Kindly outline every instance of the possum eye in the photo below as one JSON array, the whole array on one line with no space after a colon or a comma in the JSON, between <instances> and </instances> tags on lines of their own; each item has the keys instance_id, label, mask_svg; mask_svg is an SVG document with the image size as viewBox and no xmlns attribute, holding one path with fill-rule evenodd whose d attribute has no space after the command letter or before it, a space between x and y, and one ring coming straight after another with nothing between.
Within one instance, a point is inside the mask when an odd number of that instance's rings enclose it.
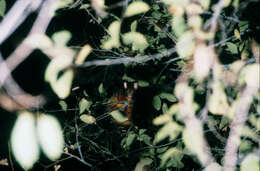
<instances>
[{"instance_id":1,"label":"possum eye","mask_svg":"<svg viewBox=\"0 0 260 171\"><path fill-rule=\"evenodd\" d=\"M124 88L127 89L127 82L124 82Z\"/></svg>"},{"instance_id":2,"label":"possum eye","mask_svg":"<svg viewBox=\"0 0 260 171\"><path fill-rule=\"evenodd\" d=\"M138 88L138 83L136 81L134 84L134 89L137 90Z\"/></svg>"}]
</instances>

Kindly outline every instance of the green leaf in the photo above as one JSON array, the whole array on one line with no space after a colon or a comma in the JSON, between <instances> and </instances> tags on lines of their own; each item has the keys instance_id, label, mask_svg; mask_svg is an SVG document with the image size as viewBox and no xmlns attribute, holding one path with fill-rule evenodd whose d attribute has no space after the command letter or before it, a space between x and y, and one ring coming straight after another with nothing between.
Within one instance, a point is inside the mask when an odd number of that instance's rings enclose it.
<instances>
[{"instance_id":1,"label":"green leaf","mask_svg":"<svg viewBox=\"0 0 260 171\"><path fill-rule=\"evenodd\" d=\"M160 110L161 108L161 100L159 96L157 95L158 96L154 96L153 101L153 105L156 110Z\"/></svg>"},{"instance_id":2,"label":"green leaf","mask_svg":"<svg viewBox=\"0 0 260 171\"><path fill-rule=\"evenodd\" d=\"M130 147L131 145L134 141L136 137L136 134L132 133L128 134L126 141L126 147Z\"/></svg>"},{"instance_id":3,"label":"green leaf","mask_svg":"<svg viewBox=\"0 0 260 171\"><path fill-rule=\"evenodd\" d=\"M196 119L193 119L193 120L188 127L185 128L183 132L183 138L185 146L193 153L197 155L198 158L201 163L206 163L207 158L205 152L206 151L202 148L204 147L203 143L203 129L200 120ZM196 134L196 135L194 134L195 132Z\"/></svg>"},{"instance_id":4,"label":"green leaf","mask_svg":"<svg viewBox=\"0 0 260 171\"><path fill-rule=\"evenodd\" d=\"M42 114L38 117L37 122L37 131L39 142L41 146L41 148L44 153L49 159L53 161L59 159L62 153L63 153L64 143L63 132L61 127L57 119L50 115Z\"/></svg>"},{"instance_id":5,"label":"green leaf","mask_svg":"<svg viewBox=\"0 0 260 171\"><path fill-rule=\"evenodd\" d=\"M103 85L103 83L101 83L98 88L98 91L100 95L105 95L106 93L106 91Z\"/></svg>"},{"instance_id":6,"label":"green leaf","mask_svg":"<svg viewBox=\"0 0 260 171\"><path fill-rule=\"evenodd\" d=\"M186 59L187 59L192 55L195 48L195 45L193 33L189 31L186 32L181 35L179 40L178 41L176 46L178 54L182 57Z\"/></svg>"},{"instance_id":7,"label":"green leaf","mask_svg":"<svg viewBox=\"0 0 260 171\"><path fill-rule=\"evenodd\" d=\"M169 93L162 93L159 95L161 99L166 99L171 102L176 102L177 100L175 96L173 94Z\"/></svg>"},{"instance_id":8,"label":"green leaf","mask_svg":"<svg viewBox=\"0 0 260 171\"><path fill-rule=\"evenodd\" d=\"M169 122L162 127L156 134L154 140L155 143L159 142L167 137L170 137L170 140L174 140L179 134L182 130L183 129L182 126L181 126L175 122L171 121L173 122Z\"/></svg>"},{"instance_id":9,"label":"green leaf","mask_svg":"<svg viewBox=\"0 0 260 171\"><path fill-rule=\"evenodd\" d=\"M84 98L82 98L79 103L79 106L80 112L78 113L82 114L85 110L89 110L90 106L91 106L92 102L87 100Z\"/></svg>"},{"instance_id":10,"label":"green leaf","mask_svg":"<svg viewBox=\"0 0 260 171\"><path fill-rule=\"evenodd\" d=\"M260 160L259 156L255 155L257 154L250 153L252 154L248 154L242 162L241 165L240 171L258 171L260 170L260 166L259 161Z\"/></svg>"},{"instance_id":11,"label":"green leaf","mask_svg":"<svg viewBox=\"0 0 260 171\"><path fill-rule=\"evenodd\" d=\"M124 122L128 120L128 118L122 114L119 110L114 110L116 111L112 111L110 114L113 118L114 119L118 122L120 123Z\"/></svg>"},{"instance_id":12,"label":"green leaf","mask_svg":"<svg viewBox=\"0 0 260 171\"><path fill-rule=\"evenodd\" d=\"M181 161L183 157L183 154L181 150L176 148L171 148L169 149L162 155L161 160L161 167L164 167L162 166L166 165L166 161L167 163L167 167L172 167L183 168L184 166L182 162Z\"/></svg>"},{"instance_id":13,"label":"green leaf","mask_svg":"<svg viewBox=\"0 0 260 171\"><path fill-rule=\"evenodd\" d=\"M72 82L74 74L73 75L73 70L71 69L66 70L58 79L58 77L61 71L62 71L67 67L72 64L73 58L69 56L65 56L61 55L54 58L49 64L45 72L45 81L49 82L53 90L58 96L59 98L63 99L67 97L70 93Z\"/></svg>"},{"instance_id":14,"label":"green leaf","mask_svg":"<svg viewBox=\"0 0 260 171\"><path fill-rule=\"evenodd\" d=\"M221 171L222 169L222 167L217 163L215 162L210 164L202 171Z\"/></svg>"},{"instance_id":15,"label":"green leaf","mask_svg":"<svg viewBox=\"0 0 260 171\"><path fill-rule=\"evenodd\" d=\"M67 103L63 100L60 100L59 103L60 107L61 105L62 110L66 111L68 106L67 107Z\"/></svg>"},{"instance_id":16,"label":"green leaf","mask_svg":"<svg viewBox=\"0 0 260 171\"><path fill-rule=\"evenodd\" d=\"M146 12L150 9L149 5L142 1L135 1L131 3L127 8L125 14L126 17L128 17L139 14Z\"/></svg>"},{"instance_id":17,"label":"green leaf","mask_svg":"<svg viewBox=\"0 0 260 171\"><path fill-rule=\"evenodd\" d=\"M209 6L211 1L209 0L201 0L199 1L202 7L206 10L208 10Z\"/></svg>"},{"instance_id":18,"label":"green leaf","mask_svg":"<svg viewBox=\"0 0 260 171\"><path fill-rule=\"evenodd\" d=\"M11 137L11 145L12 151L16 160L21 166L23 169L28 170L32 168L34 164L39 158L40 153L39 146L36 134L35 121L34 115L32 113L25 111L21 112L20 112L12 130Z\"/></svg>"},{"instance_id":19,"label":"green leaf","mask_svg":"<svg viewBox=\"0 0 260 171\"><path fill-rule=\"evenodd\" d=\"M142 87L146 87L149 86L149 82L141 80L138 80L138 86Z\"/></svg>"},{"instance_id":20,"label":"green leaf","mask_svg":"<svg viewBox=\"0 0 260 171\"><path fill-rule=\"evenodd\" d=\"M122 78L122 80L129 82L135 82L135 79L132 79L134 78L127 76L125 73Z\"/></svg>"},{"instance_id":21,"label":"green leaf","mask_svg":"<svg viewBox=\"0 0 260 171\"><path fill-rule=\"evenodd\" d=\"M0 17L3 17L5 13L6 9L6 4L5 0L0 0Z\"/></svg>"},{"instance_id":22,"label":"green leaf","mask_svg":"<svg viewBox=\"0 0 260 171\"><path fill-rule=\"evenodd\" d=\"M129 33L125 33L122 38L123 38L123 42L127 45L132 45L132 49L134 50L138 50L143 51L148 47L148 43L144 35L138 32L127 32Z\"/></svg>"},{"instance_id":23,"label":"green leaf","mask_svg":"<svg viewBox=\"0 0 260 171\"><path fill-rule=\"evenodd\" d=\"M131 29L130 28L131 32L135 32L137 27L137 21L136 20L132 22L130 27Z\"/></svg>"},{"instance_id":24,"label":"green leaf","mask_svg":"<svg viewBox=\"0 0 260 171\"><path fill-rule=\"evenodd\" d=\"M52 36L53 42L54 40L55 45L62 46L66 46L66 45L69 41L71 38L71 34L70 32L66 30L62 30L62 31L55 32Z\"/></svg>"},{"instance_id":25,"label":"green leaf","mask_svg":"<svg viewBox=\"0 0 260 171\"><path fill-rule=\"evenodd\" d=\"M250 150L251 148L252 150L252 145L253 145L251 141L245 140L243 140L239 145L239 152L245 152Z\"/></svg>"},{"instance_id":26,"label":"green leaf","mask_svg":"<svg viewBox=\"0 0 260 171\"><path fill-rule=\"evenodd\" d=\"M68 70L61 76L60 77L56 82L51 82L51 86L56 94L57 94L59 98L64 99L69 96L72 84L73 78L74 76L73 71L74 70L70 69Z\"/></svg>"},{"instance_id":27,"label":"green leaf","mask_svg":"<svg viewBox=\"0 0 260 171\"><path fill-rule=\"evenodd\" d=\"M226 43L227 47L227 50L231 52L233 54L237 54L238 52L238 48L236 44L229 42Z\"/></svg>"},{"instance_id":28,"label":"green leaf","mask_svg":"<svg viewBox=\"0 0 260 171\"><path fill-rule=\"evenodd\" d=\"M32 48L37 48L43 50L50 48L54 47L53 46L53 43L51 39L46 35L42 34L34 34L30 36L25 40L25 43Z\"/></svg>"},{"instance_id":29,"label":"green leaf","mask_svg":"<svg viewBox=\"0 0 260 171\"><path fill-rule=\"evenodd\" d=\"M174 16L174 18L172 20L172 26L173 30L177 37L180 37L187 29L187 27L184 19L183 16Z\"/></svg>"},{"instance_id":30,"label":"green leaf","mask_svg":"<svg viewBox=\"0 0 260 171\"><path fill-rule=\"evenodd\" d=\"M80 120L88 124L91 124L96 123L96 119L91 115L87 114L84 114L80 116Z\"/></svg>"},{"instance_id":31,"label":"green leaf","mask_svg":"<svg viewBox=\"0 0 260 171\"><path fill-rule=\"evenodd\" d=\"M146 170L144 167L151 164L153 161L152 159L148 158L142 158L137 164L134 171L141 171Z\"/></svg>"},{"instance_id":32,"label":"green leaf","mask_svg":"<svg viewBox=\"0 0 260 171\"><path fill-rule=\"evenodd\" d=\"M162 108L162 112L165 113L168 111L168 107L166 103L163 103Z\"/></svg>"},{"instance_id":33,"label":"green leaf","mask_svg":"<svg viewBox=\"0 0 260 171\"><path fill-rule=\"evenodd\" d=\"M120 31L120 25L121 25L120 21L116 21L112 22L108 28L109 35L111 36L108 40L102 43L102 48L107 49L118 48L120 45L119 35Z\"/></svg>"}]
</instances>

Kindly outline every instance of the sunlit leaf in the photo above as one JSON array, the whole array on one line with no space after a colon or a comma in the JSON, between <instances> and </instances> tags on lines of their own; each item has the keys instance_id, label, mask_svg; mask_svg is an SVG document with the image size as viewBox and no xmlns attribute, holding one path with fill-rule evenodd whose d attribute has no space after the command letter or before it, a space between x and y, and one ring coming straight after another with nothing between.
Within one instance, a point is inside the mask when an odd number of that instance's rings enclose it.
<instances>
[{"instance_id":1,"label":"sunlit leaf","mask_svg":"<svg viewBox=\"0 0 260 171\"><path fill-rule=\"evenodd\" d=\"M176 46L178 54L182 57L186 59L188 59L193 53L195 47L194 38L192 32L188 32L190 31L187 32L182 34L179 39Z\"/></svg>"},{"instance_id":2,"label":"sunlit leaf","mask_svg":"<svg viewBox=\"0 0 260 171\"><path fill-rule=\"evenodd\" d=\"M168 5L179 5L184 6L188 4L189 2L189 0L163 0L161 1Z\"/></svg>"},{"instance_id":3,"label":"sunlit leaf","mask_svg":"<svg viewBox=\"0 0 260 171\"><path fill-rule=\"evenodd\" d=\"M79 65L83 63L89 54L91 53L92 49L90 45L86 45L82 47L79 53L76 58L75 63L75 64Z\"/></svg>"},{"instance_id":4,"label":"sunlit leaf","mask_svg":"<svg viewBox=\"0 0 260 171\"><path fill-rule=\"evenodd\" d=\"M259 163L260 159L259 156L256 154L250 153L252 154L248 154L242 162L241 165L240 171L259 171L260 169L260 161Z\"/></svg>"},{"instance_id":5,"label":"sunlit leaf","mask_svg":"<svg viewBox=\"0 0 260 171\"><path fill-rule=\"evenodd\" d=\"M192 153L196 154L199 159L202 163L206 163L208 159L207 157L207 153L206 155L205 152L203 141L203 131L202 126L199 120L196 119L191 122L190 122L189 126L184 129L183 134L183 139L186 146ZM194 136L194 133L196 133L196 136Z\"/></svg>"},{"instance_id":6,"label":"sunlit leaf","mask_svg":"<svg viewBox=\"0 0 260 171\"><path fill-rule=\"evenodd\" d=\"M61 76L60 77L56 82L51 82L51 86L56 94L57 94L59 98L64 99L69 96L72 84L74 73L73 75L73 71L74 70L70 69L68 70Z\"/></svg>"},{"instance_id":7,"label":"sunlit leaf","mask_svg":"<svg viewBox=\"0 0 260 171\"><path fill-rule=\"evenodd\" d=\"M179 37L185 32L187 27L184 19L183 16L174 16L172 20L172 26L173 30L177 37Z\"/></svg>"},{"instance_id":8,"label":"sunlit leaf","mask_svg":"<svg viewBox=\"0 0 260 171\"><path fill-rule=\"evenodd\" d=\"M106 13L104 9L105 7L105 0L91 0L91 5L92 7L99 16L104 17L105 17L107 13Z\"/></svg>"},{"instance_id":9,"label":"sunlit leaf","mask_svg":"<svg viewBox=\"0 0 260 171\"><path fill-rule=\"evenodd\" d=\"M168 163L170 159L173 159L171 160L176 162L171 162L170 165L173 167L182 168L184 166L182 162L181 164L181 159L182 159L184 154L183 153L180 149L176 148L171 148L169 149L162 155L161 160L161 167L165 166L168 160Z\"/></svg>"},{"instance_id":10,"label":"sunlit leaf","mask_svg":"<svg viewBox=\"0 0 260 171\"><path fill-rule=\"evenodd\" d=\"M209 6L211 1L209 0L199 0L200 3L202 7L206 10L208 10Z\"/></svg>"},{"instance_id":11,"label":"sunlit leaf","mask_svg":"<svg viewBox=\"0 0 260 171\"><path fill-rule=\"evenodd\" d=\"M140 33L136 32L127 32L129 33L125 33L122 38L123 38L123 42L128 45L132 45L132 49L134 50L138 50L142 51L144 50L148 47L148 43L144 35Z\"/></svg>"},{"instance_id":12,"label":"sunlit leaf","mask_svg":"<svg viewBox=\"0 0 260 171\"><path fill-rule=\"evenodd\" d=\"M183 129L182 126L178 125L177 123L172 121L173 122L170 122L166 124L159 130L155 136L154 142L156 143L159 142L164 139L168 137L171 139L169 140L174 140L179 134L182 130Z\"/></svg>"},{"instance_id":13,"label":"sunlit leaf","mask_svg":"<svg viewBox=\"0 0 260 171\"><path fill-rule=\"evenodd\" d=\"M42 50L49 48L51 48L53 46L53 42L52 41L47 35L41 34L34 34L30 36L25 40L25 43L32 48L38 48Z\"/></svg>"},{"instance_id":14,"label":"sunlit leaf","mask_svg":"<svg viewBox=\"0 0 260 171\"><path fill-rule=\"evenodd\" d=\"M214 162L210 164L202 171L221 171L222 169L222 168L218 163Z\"/></svg>"},{"instance_id":15,"label":"sunlit leaf","mask_svg":"<svg viewBox=\"0 0 260 171\"><path fill-rule=\"evenodd\" d=\"M157 95L158 96L154 96L153 101L153 105L156 110L160 110L161 108L161 100L159 96Z\"/></svg>"},{"instance_id":16,"label":"sunlit leaf","mask_svg":"<svg viewBox=\"0 0 260 171\"><path fill-rule=\"evenodd\" d=\"M60 72L64 70L67 67L72 64L73 58L69 56L62 56L62 55L54 58L49 64L45 72L45 80L50 83L51 86L54 91L58 96L59 98L63 99L67 97L70 93L73 77L73 70L71 69L66 70L60 77L58 77Z\"/></svg>"},{"instance_id":17,"label":"sunlit leaf","mask_svg":"<svg viewBox=\"0 0 260 171\"><path fill-rule=\"evenodd\" d=\"M44 153L49 159L53 161L58 159L61 155L63 151L64 146L64 142L62 130L60 125L57 119L50 115L42 114L39 115L37 122L37 130L39 142Z\"/></svg>"},{"instance_id":18,"label":"sunlit leaf","mask_svg":"<svg viewBox=\"0 0 260 171\"><path fill-rule=\"evenodd\" d=\"M240 77L240 81L241 83L245 82L249 87L254 87L259 89L260 87L260 79L259 75L260 71L260 67L259 64L255 63L256 64L252 64L245 67L243 69L241 72Z\"/></svg>"},{"instance_id":19,"label":"sunlit leaf","mask_svg":"<svg viewBox=\"0 0 260 171\"><path fill-rule=\"evenodd\" d=\"M6 4L5 0L0 0L0 18L2 16L3 17L5 13L6 9Z\"/></svg>"},{"instance_id":20,"label":"sunlit leaf","mask_svg":"<svg viewBox=\"0 0 260 171\"><path fill-rule=\"evenodd\" d=\"M20 113L19 113L18 117L13 128L11 135L11 145L14 156L18 163L26 170L31 169L34 164L39 158L39 146L37 141L35 123L35 119L32 113L30 113L25 111Z\"/></svg>"},{"instance_id":21,"label":"sunlit leaf","mask_svg":"<svg viewBox=\"0 0 260 171\"><path fill-rule=\"evenodd\" d=\"M137 25L137 21L135 20L136 21L132 22L130 27L131 29L130 28L131 32L136 32Z\"/></svg>"},{"instance_id":22,"label":"sunlit leaf","mask_svg":"<svg viewBox=\"0 0 260 171\"><path fill-rule=\"evenodd\" d=\"M241 141L241 143L239 145L239 152L245 152L251 150L249 149L253 149L252 148L253 143L252 142L247 140L245 140Z\"/></svg>"},{"instance_id":23,"label":"sunlit leaf","mask_svg":"<svg viewBox=\"0 0 260 171\"><path fill-rule=\"evenodd\" d=\"M237 54L238 52L238 48L236 44L229 42L226 43L227 47L227 50L231 52L233 54Z\"/></svg>"},{"instance_id":24,"label":"sunlit leaf","mask_svg":"<svg viewBox=\"0 0 260 171\"><path fill-rule=\"evenodd\" d=\"M236 30L235 28L234 33L235 37L241 41L241 36L237 28Z\"/></svg>"},{"instance_id":25,"label":"sunlit leaf","mask_svg":"<svg viewBox=\"0 0 260 171\"><path fill-rule=\"evenodd\" d=\"M118 48L120 45L119 35L120 31L120 23L121 25L120 21L115 21L113 22L112 22L108 28L109 33L111 37L106 41L102 44L102 46L105 50L106 49Z\"/></svg>"},{"instance_id":26,"label":"sunlit leaf","mask_svg":"<svg viewBox=\"0 0 260 171\"><path fill-rule=\"evenodd\" d=\"M67 103L63 100L59 101L59 103L60 107L61 105L62 110L66 111L68 106L67 107Z\"/></svg>"},{"instance_id":27,"label":"sunlit leaf","mask_svg":"<svg viewBox=\"0 0 260 171\"><path fill-rule=\"evenodd\" d=\"M114 110L116 111L113 111L110 113L113 118L114 119L118 122L120 123L124 122L128 120L128 118L122 114L119 110Z\"/></svg>"},{"instance_id":28,"label":"sunlit leaf","mask_svg":"<svg viewBox=\"0 0 260 171\"><path fill-rule=\"evenodd\" d=\"M149 5L142 1L135 1L133 2L129 5L128 6L125 13L125 16L128 17L139 14L146 12L150 9Z\"/></svg>"},{"instance_id":29,"label":"sunlit leaf","mask_svg":"<svg viewBox=\"0 0 260 171\"><path fill-rule=\"evenodd\" d=\"M194 31L197 31L201 28L202 24L202 18L200 16L196 15L195 16L189 17L188 21L188 25L192 28L193 28Z\"/></svg>"},{"instance_id":30,"label":"sunlit leaf","mask_svg":"<svg viewBox=\"0 0 260 171\"><path fill-rule=\"evenodd\" d=\"M160 125L165 123L168 122L172 121L172 117L170 115L164 114L162 115L161 115L157 117L153 120L153 124L156 125Z\"/></svg>"},{"instance_id":31,"label":"sunlit leaf","mask_svg":"<svg viewBox=\"0 0 260 171\"><path fill-rule=\"evenodd\" d=\"M228 105L227 101L227 97L224 91L224 89L220 82L219 81L215 81L212 85L213 92L210 97L209 100L209 110L212 114L216 114L221 115L228 114L229 105Z\"/></svg>"},{"instance_id":32,"label":"sunlit leaf","mask_svg":"<svg viewBox=\"0 0 260 171\"><path fill-rule=\"evenodd\" d=\"M62 30L62 31L55 32L52 36L53 42L54 40L55 45L61 46L65 46L71 38L71 34L70 32L66 30Z\"/></svg>"},{"instance_id":33,"label":"sunlit leaf","mask_svg":"<svg viewBox=\"0 0 260 171\"><path fill-rule=\"evenodd\" d=\"M88 99L82 98L79 103L79 107L80 111L79 113L81 114L82 113L86 110L89 110L90 106L91 106L92 102L87 100Z\"/></svg>"},{"instance_id":34,"label":"sunlit leaf","mask_svg":"<svg viewBox=\"0 0 260 171\"><path fill-rule=\"evenodd\" d=\"M88 124L91 124L96 123L96 119L91 115L84 114L80 116L80 120Z\"/></svg>"},{"instance_id":35,"label":"sunlit leaf","mask_svg":"<svg viewBox=\"0 0 260 171\"><path fill-rule=\"evenodd\" d=\"M137 164L134 171L141 171L145 170L144 167L151 164L153 161L152 159L148 158L142 158Z\"/></svg>"}]
</instances>

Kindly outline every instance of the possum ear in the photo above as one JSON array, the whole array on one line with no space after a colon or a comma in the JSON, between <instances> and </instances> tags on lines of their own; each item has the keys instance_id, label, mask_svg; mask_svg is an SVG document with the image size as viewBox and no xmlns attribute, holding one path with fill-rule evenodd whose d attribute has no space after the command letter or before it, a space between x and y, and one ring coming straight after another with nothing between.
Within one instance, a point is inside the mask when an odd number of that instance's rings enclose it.
<instances>
[{"instance_id":1,"label":"possum ear","mask_svg":"<svg viewBox=\"0 0 260 171\"><path fill-rule=\"evenodd\" d=\"M127 82L124 82L124 88L127 89Z\"/></svg>"},{"instance_id":2,"label":"possum ear","mask_svg":"<svg viewBox=\"0 0 260 171\"><path fill-rule=\"evenodd\" d=\"M134 89L137 90L138 88L138 83L136 81L134 84Z\"/></svg>"}]
</instances>

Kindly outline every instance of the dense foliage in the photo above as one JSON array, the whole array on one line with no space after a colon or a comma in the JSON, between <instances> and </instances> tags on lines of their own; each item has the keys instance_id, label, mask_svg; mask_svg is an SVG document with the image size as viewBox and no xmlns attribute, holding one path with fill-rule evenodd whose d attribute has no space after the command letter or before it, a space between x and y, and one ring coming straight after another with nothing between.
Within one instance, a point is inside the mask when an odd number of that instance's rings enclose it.
<instances>
[{"instance_id":1,"label":"dense foliage","mask_svg":"<svg viewBox=\"0 0 260 171\"><path fill-rule=\"evenodd\" d=\"M258 19L260 6L259 0L162 0L140 1L68 0L49 0L21 5L26 9L18 19L10 14L19 1L13 4L0 0L0 64L0 100L1 112L17 113L18 118L10 134L10 148L14 155L0 156L0 164L6 167L41 170L46 169L65 170L73 166L79 169L100 170L216 170L234 171L259 170L260 138L260 93L259 88L260 24ZM35 74L36 81L31 79L26 73ZM40 72L34 73L38 65ZM14 156L16 162L12 163L12 156ZM41 150L45 157L40 158Z\"/></svg>"}]
</instances>

